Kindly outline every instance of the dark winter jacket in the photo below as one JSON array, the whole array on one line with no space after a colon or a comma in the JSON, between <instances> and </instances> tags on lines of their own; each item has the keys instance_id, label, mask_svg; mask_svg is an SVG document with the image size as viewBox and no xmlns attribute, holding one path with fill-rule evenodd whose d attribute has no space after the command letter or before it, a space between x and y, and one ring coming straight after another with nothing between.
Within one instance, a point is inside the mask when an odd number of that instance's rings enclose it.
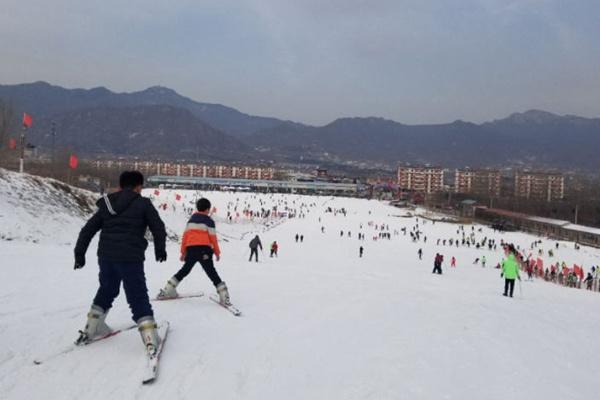
<instances>
[{"instance_id":1,"label":"dark winter jacket","mask_svg":"<svg viewBox=\"0 0 600 400\"><path fill-rule=\"evenodd\" d=\"M80 232L75 249L75 258L84 262L87 249L91 240L96 233L101 230L97 254L98 258L110 261L133 262L145 261L144 254L148 244L144 236L148 227L153 235L156 258L166 256L165 247L166 233L164 224L150 200L131 190L126 189L101 198L97 202L98 210L88 221Z\"/></svg>"},{"instance_id":2,"label":"dark winter jacket","mask_svg":"<svg viewBox=\"0 0 600 400\"><path fill-rule=\"evenodd\" d=\"M259 246L261 250L263 249L262 244L258 236L257 236L251 240L249 244L249 247L252 249L257 249Z\"/></svg>"}]
</instances>

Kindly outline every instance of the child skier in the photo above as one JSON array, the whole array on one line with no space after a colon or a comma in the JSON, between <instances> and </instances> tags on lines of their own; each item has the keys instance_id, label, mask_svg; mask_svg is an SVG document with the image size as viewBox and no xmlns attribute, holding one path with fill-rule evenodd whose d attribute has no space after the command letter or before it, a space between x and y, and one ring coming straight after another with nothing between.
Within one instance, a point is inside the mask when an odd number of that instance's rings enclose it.
<instances>
[{"instance_id":1,"label":"child skier","mask_svg":"<svg viewBox=\"0 0 600 400\"><path fill-rule=\"evenodd\" d=\"M208 215L212 206L208 199L202 198L197 201L196 206L197 211L191 216L188 222L182 239L180 261L184 261L182 268L172 277L168 281L164 289L161 289L157 297L161 299L176 298L178 295L176 288L181 282L191 271L195 264L199 262L216 289L221 303L227 305L231 305L227 286L221 279L214 267L212 256L215 255L216 261L220 261L220 250L216 233L214 220Z\"/></svg>"},{"instance_id":2,"label":"child skier","mask_svg":"<svg viewBox=\"0 0 600 400\"><path fill-rule=\"evenodd\" d=\"M111 332L104 320L118 294L122 282L130 308L148 354L153 357L157 352L160 341L152 308L149 300L144 269L144 254L148 243L144 237L148 226L153 236L156 262L164 262L167 258L165 247L166 233L164 224L150 200L140 195L144 181L143 175L137 171L124 171L119 178L120 191L104 196L97 201L98 211L92 216L81 230L75 248L75 269L81 269L86 263L85 254L92 239L97 232L101 231L98 247L99 287L87 317L87 322L75 343L79 346Z\"/></svg>"},{"instance_id":3,"label":"child skier","mask_svg":"<svg viewBox=\"0 0 600 400\"><path fill-rule=\"evenodd\" d=\"M275 241L271 244L270 251L270 255L271 259L274 255L277 257L278 247L278 245L276 241Z\"/></svg>"}]
</instances>

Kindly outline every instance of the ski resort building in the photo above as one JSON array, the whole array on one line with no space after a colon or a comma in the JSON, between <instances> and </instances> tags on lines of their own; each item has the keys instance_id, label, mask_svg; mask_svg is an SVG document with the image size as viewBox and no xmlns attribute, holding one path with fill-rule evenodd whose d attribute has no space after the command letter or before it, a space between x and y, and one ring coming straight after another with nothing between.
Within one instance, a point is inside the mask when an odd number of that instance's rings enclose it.
<instances>
[{"instance_id":1,"label":"ski resort building","mask_svg":"<svg viewBox=\"0 0 600 400\"><path fill-rule=\"evenodd\" d=\"M600 248L600 228L586 226L573 223L569 221L540 217L512 211L481 206L477 206L474 210L475 219L500 225L508 224L515 229L540 235L559 240L567 240L576 242L582 244Z\"/></svg>"},{"instance_id":2,"label":"ski resort building","mask_svg":"<svg viewBox=\"0 0 600 400\"><path fill-rule=\"evenodd\" d=\"M489 170L485 169L479 170L465 169L461 170L457 169L455 173L455 192L458 193L484 195L482 196L500 197L501 178L501 174L499 170Z\"/></svg>"},{"instance_id":3,"label":"ski resort building","mask_svg":"<svg viewBox=\"0 0 600 400\"><path fill-rule=\"evenodd\" d=\"M428 194L443 191L444 177L443 169L439 167L419 166L400 166L398 169L397 180L399 188L403 190L413 191Z\"/></svg>"},{"instance_id":4,"label":"ski resort building","mask_svg":"<svg viewBox=\"0 0 600 400\"><path fill-rule=\"evenodd\" d=\"M148 182L152 184L170 186L212 190L212 189L229 190L248 190L260 192L267 192L309 194L344 195L355 196L367 188L363 185L352 183L337 183L317 181L291 181L251 179L221 178L157 175L148 177Z\"/></svg>"},{"instance_id":5,"label":"ski resort building","mask_svg":"<svg viewBox=\"0 0 600 400\"><path fill-rule=\"evenodd\" d=\"M120 160L116 161L108 160L99 160L93 162L94 166L99 169L111 168L139 170L146 175L177 176L186 177L221 178L271 180L275 178L276 169L269 167L261 167L230 165L214 165L187 163L159 162L147 161L130 161Z\"/></svg>"},{"instance_id":6,"label":"ski resort building","mask_svg":"<svg viewBox=\"0 0 600 400\"><path fill-rule=\"evenodd\" d=\"M536 172L520 172L515 173L514 185L515 191L515 197L520 197L529 199L533 199L550 202L550 201L559 200L564 198L564 176L560 174L556 174Z\"/></svg>"}]
</instances>

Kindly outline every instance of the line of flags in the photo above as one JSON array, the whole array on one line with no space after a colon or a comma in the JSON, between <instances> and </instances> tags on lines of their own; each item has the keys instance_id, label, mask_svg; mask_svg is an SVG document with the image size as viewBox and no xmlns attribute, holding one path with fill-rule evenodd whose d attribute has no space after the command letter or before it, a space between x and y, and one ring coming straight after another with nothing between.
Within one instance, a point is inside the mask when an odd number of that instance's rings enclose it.
<instances>
[{"instance_id":1,"label":"line of flags","mask_svg":"<svg viewBox=\"0 0 600 400\"><path fill-rule=\"evenodd\" d=\"M22 123L23 129L30 129L33 123L33 119L31 115L25 112L23 114ZM78 168L79 162L78 157L74 154L70 155L68 164L70 168L74 170ZM18 145L17 138L9 138L8 143L8 150L16 150Z\"/></svg>"}]
</instances>

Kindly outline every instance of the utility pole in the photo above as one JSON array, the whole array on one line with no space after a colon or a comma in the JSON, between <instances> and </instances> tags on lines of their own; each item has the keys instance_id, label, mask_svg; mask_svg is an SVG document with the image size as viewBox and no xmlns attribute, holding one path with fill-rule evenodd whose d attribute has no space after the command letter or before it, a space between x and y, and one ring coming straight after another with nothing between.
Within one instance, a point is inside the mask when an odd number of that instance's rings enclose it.
<instances>
[{"instance_id":1,"label":"utility pole","mask_svg":"<svg viewBox=\"0 0 600 400\"><path fill-rule=\"evenodd\" d=\"M575 211L574 222L576 225L578 222L578 205L576 203L575 207Z\"/></svg>"}]
</instances>

